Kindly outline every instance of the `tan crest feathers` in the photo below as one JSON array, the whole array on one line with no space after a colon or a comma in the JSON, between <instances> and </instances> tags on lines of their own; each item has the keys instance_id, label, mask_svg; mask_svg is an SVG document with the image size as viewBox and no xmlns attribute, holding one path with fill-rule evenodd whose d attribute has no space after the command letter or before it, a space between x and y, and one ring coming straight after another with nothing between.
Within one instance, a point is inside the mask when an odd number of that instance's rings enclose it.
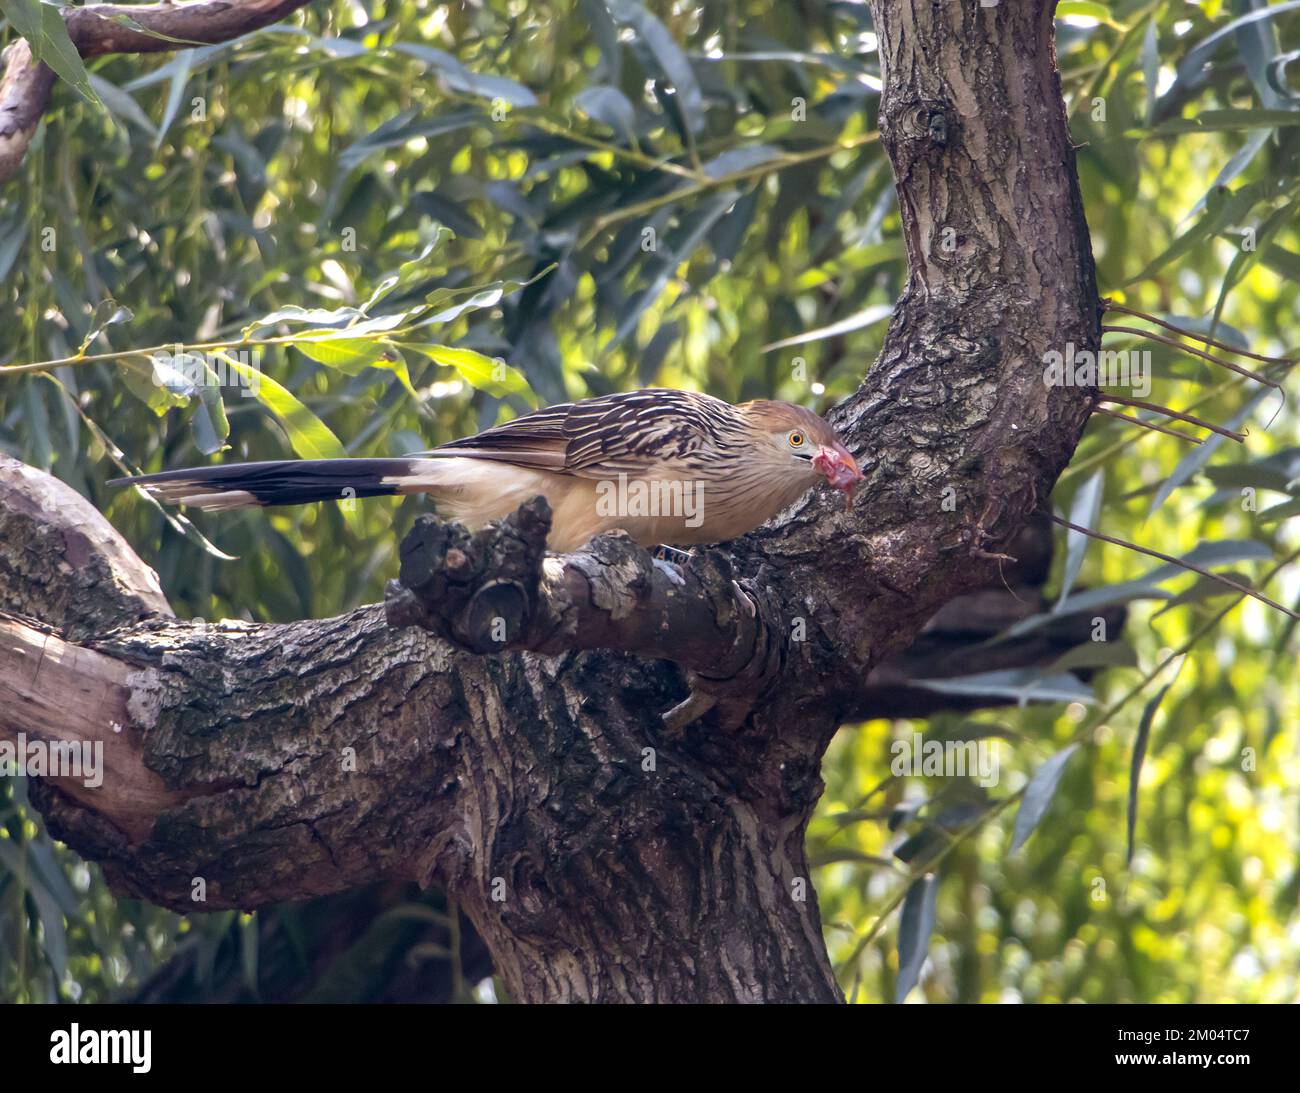
<instances>
[{"instance_id":1,"label":"tan crest feathers","mask_svg":"<svg viewBox=\"0 0 1300 1093\"><path fill-rule=\"evenodd\" d=\"M795 404L772 400L758 400L742 404L737 407L758 428L774 430L785 429L804 429L816 443L827 445L839 442L830 425L811 410Z\"/></svg>"}]
</instances>

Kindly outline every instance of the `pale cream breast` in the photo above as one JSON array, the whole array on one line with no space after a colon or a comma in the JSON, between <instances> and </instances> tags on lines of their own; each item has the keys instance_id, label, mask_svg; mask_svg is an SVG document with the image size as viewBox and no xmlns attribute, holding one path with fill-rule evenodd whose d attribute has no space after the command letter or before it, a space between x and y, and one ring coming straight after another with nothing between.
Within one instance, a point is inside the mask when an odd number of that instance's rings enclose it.
<instances>
[{"instance_id":1,"label":"pale cream breast","mask_svg":"<svg viewBox=\"0 0 1300 1093\"><path fill-rule=\"evenodd\" d=\"M430 494L440 515L475 530L516 510L524 502L539 494L547 499L552 511L552 527L547 548L558 553L579 549L595 536L621 528L643 547L661 544L687 546L720 542L743 535L777 514L818 481L818 474L776 473L759 466L720 482L666 477L645 479L623 476L595 479L522 468L510 464L467 457L426 459L417 473L401 477L400 492Z\"/></svg>"}]
</instances>

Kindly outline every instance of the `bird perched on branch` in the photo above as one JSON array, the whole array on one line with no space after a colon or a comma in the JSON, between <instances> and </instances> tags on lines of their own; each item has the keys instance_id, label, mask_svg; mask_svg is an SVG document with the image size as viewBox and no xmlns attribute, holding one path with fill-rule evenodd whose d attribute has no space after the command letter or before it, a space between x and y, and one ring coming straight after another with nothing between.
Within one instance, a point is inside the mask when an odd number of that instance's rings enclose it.
<instances>
[{"instance_id":1,"label":"bird perched on branch","mask_svg":"<svg viewBox=\"0 0 1300 1093\"><path fill-rule=\"evenodd\" d=\"M755 401L734 405L703 394L667 389L646 389L555 405L426 452L405 457L274 461L195 468L113 480L110 485L134 484L161 500L215 511L387 495L430 494L440 515L475 529L510 513L532 496L544 495L554 515L547 547L560 552L576 549L600 533L622 529L643 546L712 543L734 538L760 525L823 480L849 497L862 475L854 459L826 422L804 407L777 401Z\"/></svg>"}]
</instances>

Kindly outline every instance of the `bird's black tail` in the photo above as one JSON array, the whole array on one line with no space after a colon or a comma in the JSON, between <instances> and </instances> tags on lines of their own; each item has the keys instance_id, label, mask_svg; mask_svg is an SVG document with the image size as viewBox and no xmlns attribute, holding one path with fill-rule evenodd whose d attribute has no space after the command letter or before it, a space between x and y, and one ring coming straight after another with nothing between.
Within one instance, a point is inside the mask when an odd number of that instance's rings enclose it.
<instances>
[{"instance_id":1,"label":"bird's black tail","mask_svg":"<svg viewBox=\"0 0 1300 1093\"><path fill-rule=\"evenodd\" d=\"M138 485L160 501L190 505L206 510L221 511L252 506L294 505L312 502L394 495L404 492L402 484L430 461L416 458L345 458L337 459L270 461L184 469L111 480L108 485Z\"/></svg>"}]
</instances>

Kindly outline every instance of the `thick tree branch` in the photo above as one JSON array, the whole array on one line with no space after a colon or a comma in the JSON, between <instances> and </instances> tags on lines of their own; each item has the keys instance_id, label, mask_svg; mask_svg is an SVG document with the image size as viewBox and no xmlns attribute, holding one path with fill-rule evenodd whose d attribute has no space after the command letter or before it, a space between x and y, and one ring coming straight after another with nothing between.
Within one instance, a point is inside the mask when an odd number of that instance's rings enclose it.
<instances>
[{"instance_id":1,"label":"thick tree branch","mask_svg":"<svg viewBox=\"0 0 1300 1093\"><path fill-rule=\"evenodd\" d=\"M115 53L144 53L163 52L225 42L271 24L305 5L309 0L206 0L175 6L165 3L150 5L87 5L63 10L70 39L84 59ZM21 39L12 43L0 57L5 72L0 79L0 184L11 178L17 171L49 101L55 77L48 65L34 61L28 43ZM145 29L140 30L116 19L123 18Z\"/></svg>"},{"instance_id":2,"label":"thick tree branch","mask_svg":"<svg viewBox=\"0 0 1300 1093\"><path fill-rule=\"evenodd\" d=\"M804 852L803 833L819 793L821 754L846 715L870 714L886 667L954 597L999 584L1025 524L1049 493L1089 415L1091 391L1043 386L1042 359L1049 349L1098 346L1100 307L1052 52L1052 5L1038 0L1004 0L995 7L874 2L872 8L885 67L881 127L896 176L911 272L880 358L857 393L831 416L868 474L850 513L816 491L772 524L720 551L700 552L677 576L617 537L557 559L541 554L547 515L535 504L479 536L425 521L404 545L401 581L386 606L328 620L271 626L177 623L125 596L117 630L80 641L100 659L131 666L129 680L92 658L89 674L127 692L101 712L126 710L122 766L155 775L152 824L141 810L125 820L50 785L37 798L52 831L104 867L118 888L188 910L199 878L209 907L250 906L398 878L446 884L486 942L511 992L521 999L836 1000ZM31 594L22 564L0 564L0 608L58 617L57 598ZM679 738L666 733L659 717L696 687L722 700ZM37 715L0 706L0 732L38 721Z\"/></svg>"},{"instance_id":3,"label":"thick tree branch","mask_svg":"<svg viewBox=\"0 0 1300 1093\"><path fill-rule=\"evenodd\" d=\"M0 585L0 608L29 616L59 630L69 641L97 635L140 619L173 614L159 586L156 574L146 566L103 516L87 500L61 482L0 453Z\"/></svg>"},{"instance_id":4,"label":"thick tree branch","mask_svg":"<svg viewBox=\"0 0 1300 1093\"><path fill-rule=\"evenodd\" d=\"M731 706L739 700L741 717L779 675L786 653L783 619L759 582L736 583L725 554L702 551L682 567L658 561L625 536L601 536L580 552L546 557L545 546L551 515L544 499L538 497L506 520L472 536L458 525L446 525L429 516L421 518L402 544L400 581L390 585L386 615L393 626L418 625L473 653L521 650L548 655L591 649L607 649L674 661L689 672L694 691Z\"/></svg>"}]
</instances>

